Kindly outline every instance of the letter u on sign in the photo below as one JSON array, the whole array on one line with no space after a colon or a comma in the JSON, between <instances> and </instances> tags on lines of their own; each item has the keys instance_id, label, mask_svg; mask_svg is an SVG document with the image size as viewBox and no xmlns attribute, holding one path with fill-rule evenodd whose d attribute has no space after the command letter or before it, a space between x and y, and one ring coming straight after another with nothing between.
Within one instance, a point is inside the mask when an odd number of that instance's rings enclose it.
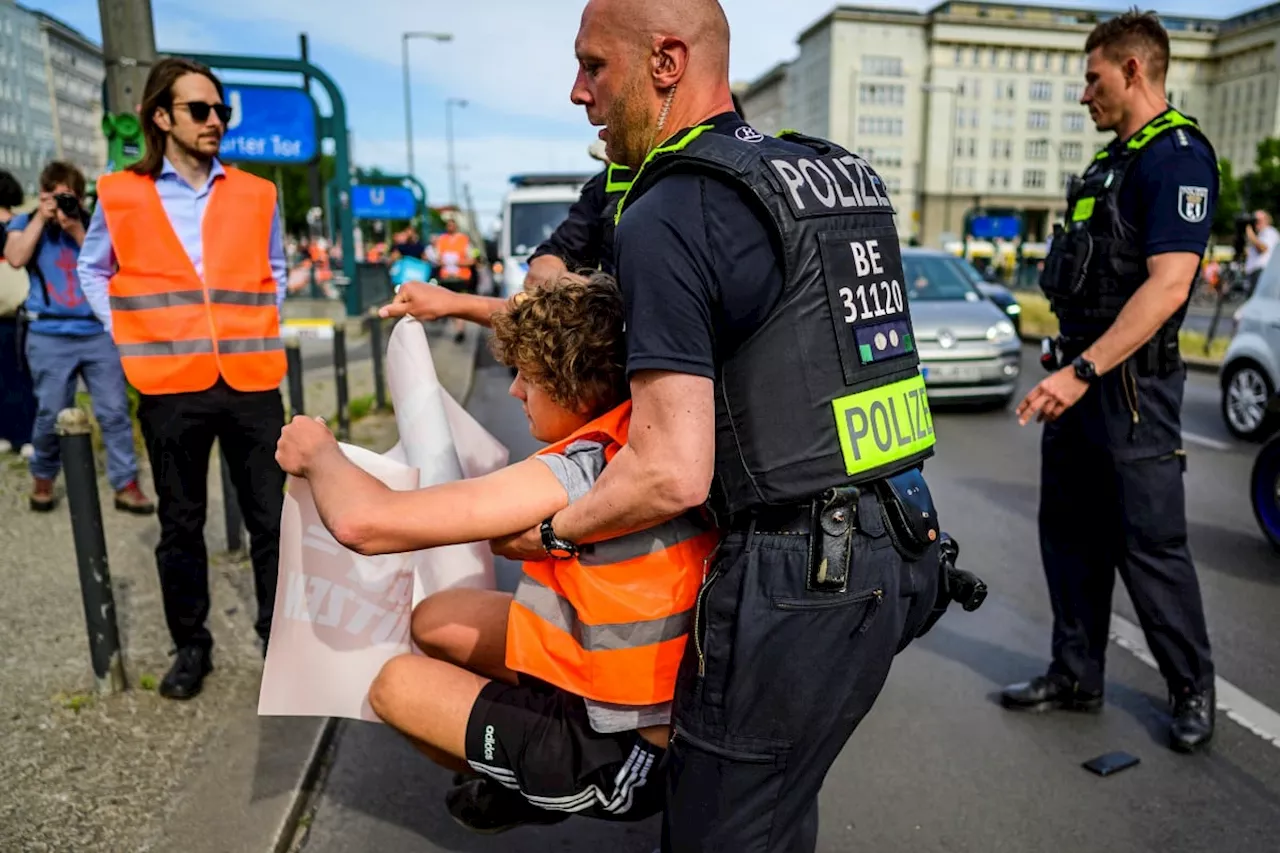
<instances>
[{"instance_id":1,"label":"letter u on sign","mask_svg":"<svg viewBox=\"0 0 1280 853\"><path fill-rule=\"evenodd\" d=\"M371 188L369 192L369 196L371 204L378 207L384 206L385 202L385 190L381 188Z\"/></svg>"}]
</instances>

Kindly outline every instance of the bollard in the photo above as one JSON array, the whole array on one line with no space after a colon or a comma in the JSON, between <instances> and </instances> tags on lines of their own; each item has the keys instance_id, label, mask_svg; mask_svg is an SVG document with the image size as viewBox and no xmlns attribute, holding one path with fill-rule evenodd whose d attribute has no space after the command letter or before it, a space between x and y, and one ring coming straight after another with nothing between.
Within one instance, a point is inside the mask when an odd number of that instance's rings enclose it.
<instances>
[{"instance_id":1,"label":"bollard","mask_svg":"<svg viewBox=\"0 0 1280 853\"><path fill-rule=\"evenodd\" d=\"M99 693L117 693L127 688L110 577L89 419L85 412L77 408L63 409L57 417L57 427L75 548L93 671Z\"/></svg>"},{"instance_id":2,"label":"bollard","mask_svg":"<svg viewBox=\"0 0 1280 853\"><path fill-rule=\"evenodd\" d=\"M339 441L349 441L350 431L348 401L347 354L345 336L345 325L341 323L334 323L334 365L337 400L338 437Z\"/></svg>"},{"instance_id":3,"label":"bollard","mask_svg":"<svg viewBox=\"0 0 1280 853\"><path fill-rule=\"evenodd\" d=\"M242 533L243 523L238 500L238 495L231 477L230 467L220 442L219 451L226 532L227 550L233 552L240 551L243 547L243 540Z\"/></svg>"},{"instance_id":4,"label":"bollard","mask_svg":"<svg viewBox=\"0 0 1280 853\"><path fill-rule=\"evenodd\" d=\"M288 383L291 414L290 418L304 413L303 386L303 371L299 339L291 338L285 341L288 370Z\"/></svg>"},{"instance_id":5,"label":"bollard","mask_svg":"<svg viewBox=\"0 0 1280 853\"><path fill-rule=\"evenodd\" d=\"M375 394L375 409L382 412L387 408L385 385L383 332L382 319L378 316L377 309L373 308L368 319L369 331L369 342L374 376Z\"/></svg>"}]
</instances>

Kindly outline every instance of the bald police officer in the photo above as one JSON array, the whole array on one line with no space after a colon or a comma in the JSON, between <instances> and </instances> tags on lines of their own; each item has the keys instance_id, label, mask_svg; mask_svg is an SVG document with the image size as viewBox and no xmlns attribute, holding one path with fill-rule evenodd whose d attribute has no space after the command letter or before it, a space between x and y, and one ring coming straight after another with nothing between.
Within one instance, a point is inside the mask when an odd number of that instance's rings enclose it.
<instances>
[{"instance_id":1,"label":"bald police officer","mask_svg":"<svg viewBox=\"0 0 1280 853\"><path fill-rule=\"evenodd\" d=\"M1083 99L1098 129L1117 134L1083 174L1083 184L1069 196L1066 231L1054 238L1041 283L1061 324L1060 368L1031 391L1017 410L1023 424L1035 416L1044 421L1040 521L1041 551L1054 613L1051 663L1046 674L1005 689L1002 702L1011 709L1097 711L1103 704L1105 657L1116 568L1124 580L1151 650L1168 685L1172 715L1169 733L1171 747L1188 753L1208 743L1214 731L1214 673L1199 586L1187 544L1180 417L1185 373L1177 342L1190 291L1206 249L1219 189L1215 153L1195 123L1167 104L1164 87L1170 40L1154 13L1120 14L1097 26L1085 43L1088 61Z\"/></svg>"}]
</instances>

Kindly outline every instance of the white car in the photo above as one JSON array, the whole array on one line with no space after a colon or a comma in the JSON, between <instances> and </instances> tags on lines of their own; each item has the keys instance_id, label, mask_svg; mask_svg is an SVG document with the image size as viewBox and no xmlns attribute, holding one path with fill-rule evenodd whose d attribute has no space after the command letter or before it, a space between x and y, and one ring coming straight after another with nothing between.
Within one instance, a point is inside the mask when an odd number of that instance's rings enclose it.
<instances>
[{"instance_id":1,"label":"white car","mask_svg":"<svg viewBox=\"0 0 1280 853\"><path fill-rule=\"evenodd\" d=\"M1280 383L1280 265L1268 265L1260 278L1253 296L1235 312L1234 318L1235 330L1220 367L1221 409L1227 429L1238 438L1251 441L1261 441L1270 436L1280 421L1273 407L1273 401Z\"/></svg>"}]
</instances>

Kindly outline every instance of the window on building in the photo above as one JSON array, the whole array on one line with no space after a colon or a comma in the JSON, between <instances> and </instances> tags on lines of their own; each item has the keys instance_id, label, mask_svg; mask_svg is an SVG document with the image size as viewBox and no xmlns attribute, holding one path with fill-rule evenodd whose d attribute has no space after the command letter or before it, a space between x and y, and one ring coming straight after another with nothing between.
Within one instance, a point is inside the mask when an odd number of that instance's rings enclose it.
<instances>
[{"instance_id":1,"label":"window on building","mask_svg":"<svg viewBox=\"0 0 1280 853\"><path fill-rule=\"evenodd\" d=\"M901 136L903 131L903 119L880 116L863 116L858 119L859 134L869 135L892 136Z\"/></svg>"},{"instance_id":2,"label":"window on building","mask_svg":"<svg viewBox=\"0 0 1280 853\"><path fill-rule=\"evenodd\" d=\"M903 77L903 65L901 57L867 55L862 57L862 74L870 76L895 77Z\"/></svg>"},{"instance_id":3,"label":"window on building","mask_svg":"<svg viewBox=\"0 0 1280 853\"><path fill-rule=\"evenodd\" d=\"M859 87L859 101L864 104L891 105L902 105L905 101L905 86L898 84L874 84L862 83Z\"/></svg>"},{"instance_id":4,"label":"window on building","mask_svg":"<svg viewBox=\"0 0 1280 853\"><path fill-rule=\"evenodd\" d=\"M991 142L991 155L993 159L1010 159L1012 155L1012 140L1006 139L993 139Z\"/></svg>"},{"instance_id":5,"label":"window on building","mask_svg":"<svg viewBox=\"0 0 1280 853\"><path fill-rule=\"evenodd\" d=\"M1063 130L1069 132L1079 132L1084 130L1085 124L1085 115L1077 112L1072 112L1063 114Z\"/></svg>"},{"instance_id":6,"label":"window on building","mask_svg":"<svg viewBox=\"0 0 1280 853\"><path fill-rule=\"evenodd\" d=\"M1059 176L1059 186L1061 190L1066 191L1069 187L1071 181L1076 175L1070 171L1060 171Z\"/></svg>"},{"instance_id":7,"label":"window on building","mask_svg":"<svg viewBox=\"0 0 1280 853\"><path fill-rule=\"evenodd\" d=\"M1011 80L996 80L996 96L997 100L1016 100L1016 82Z\"/></svg>"},{"instance_id":8,"label":"window on building","mask_svg":"<svg viewBox=\"0 0 1280 853\"><path fill-rule=\"evenodd\" d=\"M888 177L882 179L886 189L892 194L900 193L902 186L902 180L898 177Z\"/></svg>"},{"instance_id":9,"label":"window on building","mask_svg":"<svg viewBox=\"0 0 1280 853\"><path fill-rule=\"evenodd\" d=\"M1079 142L1062 142L1060 150L1060 159L1068 161L1078 161L1082 159L1083 155L1083 145Z\"/></svg>"},{"instance_id":10,"label":"window on building","mask_svg":"<svg viewBox=\"0 0 1280 853\"><path fill-rule=\"evenodd\" d=\"M1045 111L1032 111L1028 113L1028 120L1027 125L1028 129L1047 129L1049 125L1049 113Z\"/></svg>"},{"instance_id":11,"label":"window on building","mask_svg":"<svg viewBox=\"0 0 1280 853\"><path fill-rule=\"evenodd\" d=\"M988 179L988 188L993 189L1007 189L1009 185L1010 174L1008 169L994 169L989 172Z\"/></svg>"},{"instance_id":12,"label":"window on building","mask_svg":"<svg viewBox=\"0 0 1280 853\"><path fill-rule=\"evenodd\" d=\"M1060 59L1060 73L1065 74L1070 73L1069 62L1070 64L1070 54L1066 53L1062 53Z\"/></svg>"},{"instance_id":13,"label":"window on building","mask_svg":"<svg viewBox=\"0 0 1280 853\"><path fill-rule=\"evenodd\" d=\"M900 168L902 163L902 152L900 148L880 147L863 147L856 151L858 155L878 169L885 168Z\"/></svg>"},{"instance_id":14,"label":"window on building","mask_svg":"<svg viewBox=\"0 0 1280 853\"><path fill-rule=\"evenodd\" d=\"M963 48L957 46L954 51L954 65L959 66L963 65Z\"/></svg>"},{"instance_id":15,"label":"window on building","mask_svg":"<svg viewBox=\"0 0 1280 853\"><path fill-rule=\"evenodd\" d=\"M1079 83L1068 83L1064 85L1064 102L1072 104L1078 104L1083 94L1083 84Z\"/></svg>"},{"instance_id":16,"label":"window on building","mask_svg":"<svg viewBox=\"0 0 1280 853\"><path fill-rule=\"evenodd\" d=\"M1028 189L1042 189L1045 187L1046 175L1045 171L1040 169L1027 169L1023 171L1023 188Z\"/></svg>"},{"instance_id":17,"label":"window on building","mask_svg":"<svg viewBox=\"0 0 1280 853\"><path fill-rule=\"evenodd\" d=\"M1028 140L1025 145L1025 157L1029 160L1044 160L1048 158L1049 146L1049 141L1045 139L1039 140Z\"/></svg>"},{"instance_id":18,"label":"window on building","mask_svg":"<svg viewBox=\"0 0 1280 853\"><path fill-rule=\"evenodd\" d=\"M1040 80L1034 80L1029 85L1029 99L1037 101L1049 101L1052 97L1052 82Z\"/></svg>"}]
</instances>

